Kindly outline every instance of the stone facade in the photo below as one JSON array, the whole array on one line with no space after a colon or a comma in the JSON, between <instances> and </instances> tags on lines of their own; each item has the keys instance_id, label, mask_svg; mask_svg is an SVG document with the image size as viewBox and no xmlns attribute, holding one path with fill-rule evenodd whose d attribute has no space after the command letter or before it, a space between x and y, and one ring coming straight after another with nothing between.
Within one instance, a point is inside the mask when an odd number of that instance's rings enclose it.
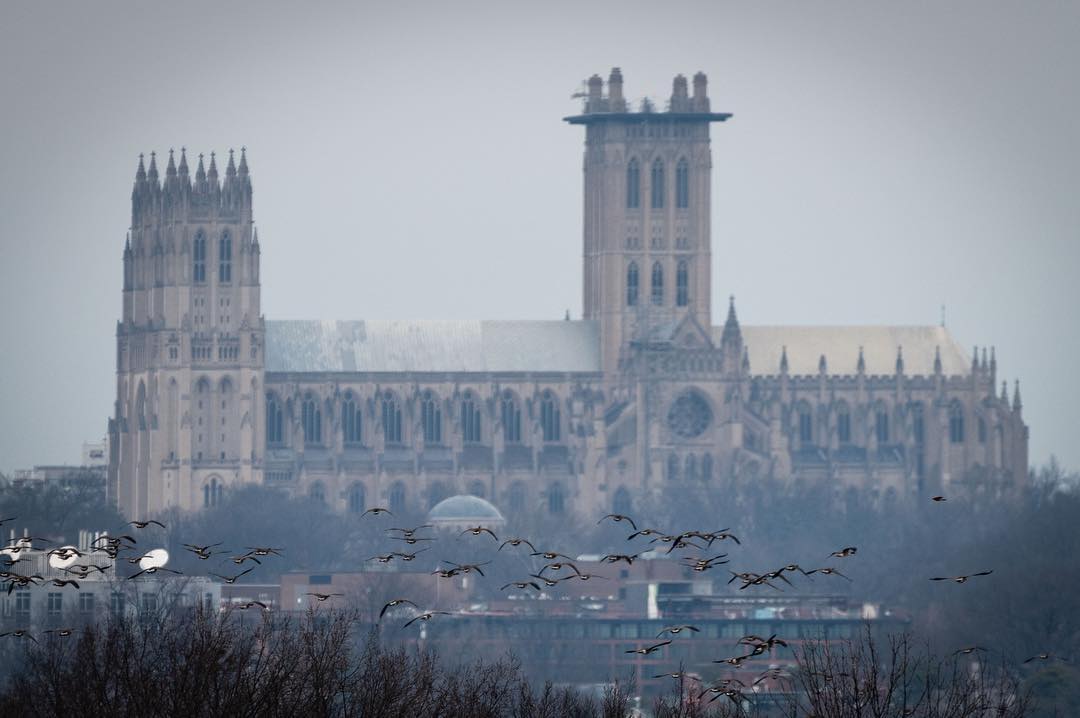
<instances>
[{"instance_id":1,"label":"stone facade","mask_svg":"<svg viewBox=\"0 0 1080 718\"><path fill-rule=\"evenodd\" d=\"M124 311L118 327L117 403L110 424L110 493L126 514L143 516L171 507L194 509L213 504L233 486L258 481L353 512L375 505L418 512L455 493L479 494L507 513L631 511L641 499L675 486L707 485L722 479L768 477L867 487L884 497L911 498L963 483L1000 487L1017 486L1027 478L1027 434L1018 390L998 393L994 350L969 358L943 327L756 327L739 325L732 299L723 325L713 326L710 311L710 125L731 115L711 112L705 76L676 77L667 110L628 108L617 68L606 84L596 75L589 82L583 113L565 120L585 127L583 320L546 322L265 322L259 311L259 242L252 225L250 176L244 154L219 183L214 159L191 180L184 155L159 183L155 159L136 173L131 232L124 253Z\"/></svg>"}]
</instances>

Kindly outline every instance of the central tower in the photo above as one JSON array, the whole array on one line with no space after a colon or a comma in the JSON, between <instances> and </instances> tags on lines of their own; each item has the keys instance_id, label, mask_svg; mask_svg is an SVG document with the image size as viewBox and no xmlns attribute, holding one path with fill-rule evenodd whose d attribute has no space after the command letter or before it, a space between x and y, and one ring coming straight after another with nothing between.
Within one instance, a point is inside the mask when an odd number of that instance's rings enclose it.
<instances>
[{"instance_id":1,"label":"central tower","mask_svg":"<svg viewBox=\"0 0 1080 718\"><path fill-rule=\"evenodd\" d=\"M731 114L711 112L704 73L694 75L692 95L685 76L676 75L667 108L661 112L646 97L633 112L623 94L623 79L619 68L612 69L606 95L599 75L589 78L583 113L565 118L569 124L585 125L583 266L584 318L600 322L602 363L606 376L615 376L624 350L632 343L669 338L676 327L689 317L707 333L711 325L710 308L710 123L727 120Z\"/></svg>"}]
</instances>

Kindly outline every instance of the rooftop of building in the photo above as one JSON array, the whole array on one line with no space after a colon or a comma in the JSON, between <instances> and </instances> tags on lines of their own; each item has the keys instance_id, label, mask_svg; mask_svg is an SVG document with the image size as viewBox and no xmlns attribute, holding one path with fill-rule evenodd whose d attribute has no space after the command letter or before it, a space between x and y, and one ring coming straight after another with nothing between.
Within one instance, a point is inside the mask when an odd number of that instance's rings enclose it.
<instances>
[{"instance_id":1,"label":"rooftop of building","mask_svg":"<svg viewBox=\"0 0 1080 718\"><path fill-rule=\"evenodd\" d=\"M591 320L271 320L266 322L266 371L279 373L422 372L509 373L600 373L601 367L599 323ZM898 355L902 355L905 375L934 375L935 356L940 356L942 373L947 376L969 376L971 358L947 329L941 326L764 326L742 325L740 329L753 375L779 374L781 359L786 352L789 375L817 375L823 355L830 375L856 375L861 351L866 375L895 375ZM711 328L713 343L720 345L723 326Z\"/></svg>"}]
</instances>

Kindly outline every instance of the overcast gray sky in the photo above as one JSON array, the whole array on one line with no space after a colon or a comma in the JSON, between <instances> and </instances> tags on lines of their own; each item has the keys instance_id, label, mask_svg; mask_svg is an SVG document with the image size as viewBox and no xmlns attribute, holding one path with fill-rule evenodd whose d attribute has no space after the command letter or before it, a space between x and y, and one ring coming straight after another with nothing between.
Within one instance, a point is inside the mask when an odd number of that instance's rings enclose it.
<instances>
[{"instance_id":1,"label":"overcast gray sky","mask_svg":"<svg viewBox=\"0 0 1080 718\"><path fill-rule=\"evenodd\" d=\"M80 443L103 436L115 393L115 323L120 313L121 255L138 153L186 146L191 154L248 146L262 250L263 312L268 318L559 318L566 308L581 316L581 129L559 121L579 108L569 97L587 75L621 66L629 98L669 95L672 75L706 71L714 109L736 115L713 131L713 307L734 292L742 321L759 324L935 324L945 303L949 327L964 345L996 345L1000 375L1020 378L1034 463L1056 454L1069 466L1080 469L1075 410L1079 405L1080 191L1080 4L1061 2L590 2L169 3L0 2L0 470L79 460Z\"/></svg>"}]
</instances>

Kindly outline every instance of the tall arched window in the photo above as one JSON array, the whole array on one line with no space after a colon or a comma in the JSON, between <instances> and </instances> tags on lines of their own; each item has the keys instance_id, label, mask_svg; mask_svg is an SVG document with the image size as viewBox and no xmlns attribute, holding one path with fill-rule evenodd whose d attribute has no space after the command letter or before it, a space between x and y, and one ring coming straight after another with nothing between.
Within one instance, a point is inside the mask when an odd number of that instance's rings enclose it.
<instances>
[{"instance_id":1,"label":"tall arched window","mask_svg":"<svg viewBox=\"0 0 1080 718\"><path fill-rule=\"evenodd\" d=\"M275 445L283 443L283 410L280 402L274 394L267 394L266 399L267 403L266 420L266 440L268 445Z\"/></svg>"},{"instance_id":2,"label":"tall arched window","mask_svg":"<svg viewBox=\"0 0 1080 718\"><path fill-rule=\"evenodd\" d=\"M686 458L685 462L684 477L687 481L695 481L697 478L697 467L696 458L693 454L689 454Z\"/></svg>"},{"instance_id":3,"label":"tall arched window","mask_svg":"<svg viewBox=\"0 0 1080 718\"><path fill-rule=\"evenodd\" d=\"M681 209L689 207L689 171L687 159L683 158L678 161L676 171L676 207Z\"/></svg>"},{"instance_id":4,"label":"tall arched window","mask_svg":"<svg viewBox=\"0 0 1080 718\"><path fill-rule=\"evenodd\" d=\"M639 297L639 271L636 262L631 262L627 270L627 287L626 302L628 306L637 306Z\"/></svg>"},{"instance_id":5,"label":"tall arched window","mask_svg":"<svg viewBox=\"0 0 1080 718\"><path fill-rule=\"evenodd\" d=\"M851 417L847 404L842 402L837 409L837 436L839 443L845 444L851 442Z\"/></svg>"},{"instance_id":6,"label":"tall arched window","mask_svg":"<svg viewBox=\"0 0 1080 718\"><path fill-rule=\"evenodd\" d=\"M637 158L632 158L627 167L627 208L635 209L640 207L640 168Z\"/></svg>"},{"instance_id":7,"label":"tall arched window","mask_svg":"<svg viewBox=\"0 0 1080 718\"><path fill-rule=\"evenodd\" d=\"M203 376L198 382L196 388L195 448L195 459L201 461L210 449L209 437L214 430L211 420L213 400L209 380Z\"/></svg>"},{"instance_id":8,"label":"tall arched window","mask_svg":"<svg viewBox=\"0 0 1080 718\"><path fill-rule=\"evenodd\" d=\"M394 396L388 393L382 398L381 407L383 430L385 443L390 444L398 444L402 442L402 414L400 406Z\"/></svg>"},{"instance_id":9,"label":"tall arched window","mask_svg":"<svg viewBox=\"0 0 1080 718\"><path fill-rule=\"evenodd\" d=\"M349 490L348 497L348 512L355 514L359 514L365 511L366 498L364 485L359 482L354 482Z\"/></svg>"},{"instance_id":10,"label":"tall arched window","mask_svg":"<svg viewBox=\"0 0 1080 718\"><path fill-rule=\"evenodd\" d=\"M560 440L560 411L557 398L549 390L545 390L542 396L541 407L541 422L544 442L555 442Z\"/></svg>"},{"instance_id":11,"label":"tall arched window","mask_svg":"<svg viewBox=\"0 0 1080 718\"><path fill-rule=\"evenodd\" d=\"M876 439L879 444L888 444L890 433L889 430L889 416L886 407L877 407L875 414L875 433Z\"/></svg>"},{"instance_id":12,"label":"tall arched window","mask_svg":"<svg viewBox=\"0 0 1080 718\"><path fill-rule=\"evenodd\" d=\"M915 402L911 404L912 422L912 430L914 443L921 446L925 441L925 429L924 408L922 402Z\"/></svg>"},{"instance_id":13,"label":"tall arched window","mask_svg":"<svg viewBox=\"0 0 1080 718\"><path fill-rule=\"evenodd\" d=\"M677 268L676 289L676 301L678 307L687 306L689 299L689 276L688 265L686 261L680 261Z\"/></svg>"},{"instance_id":14,"label":"tall arched window","mask_svg":"<svg viewBox=\"0 0 1080 718\"><path fill-rule=\"evenodd\" d=\"M323 504L325 503L325 487L322 481L316 481L311 486L309 490L309 498Z\"/></svg>"},{"instance_id":15,"label":"tall arched window","mask_svg":"<svg viewBox=\"0 0 1080 718\"><path fill-rule=\"evenodd\" d=\"M650 181L651 197L651 208L663 208L665 195L664 188L664 168L661 160L658 157L652 164Z\"/></svg>"},{"instance_id":16,"label":"tall arched window","mask_svg":"<svg viewBox=\"0 0 1080 718\"><path fill-rule=\"evenodd\" d=\"M423 431L424 441L429 444L441 444L441 411L438 398L430 391L425 391L423 395L421 407L421 419Z\"/></svg>"},{"instance_id":17,"label":"tall arched window","mask_svg":"<svg viewBox=\"0 0 1080 718\"><path fill-rule=\"evenodd\" d=\"M513 394L508 389L503 395L501 402L501 420L503 431L503 435L505 443L520 443L521 439L521 412L520 407Z\"/></svg>"},{"instance_id":18,"label":"tall arched window","mask_svg":"<svg viewBox=\"0 0 1080 718\"><path fill-rule=\"evenodd\" d=\"M447 497L447 491L445 487L441 482L435 481L430 484L428 491L428 508L430 509L442 501Z\"/></svg>"},{"instance_id":19,"label":"tall arched window","mask_svg":"<svg viewBox=\"0 0 1080 718\"><path fill-rule=\"evenodd\" d=\"M508 503L510 511L514 513L520 513L525 509L526 495L525 485L520 481L516 481L509 487L508 498Z\"/></svg>"},{"instance_id":20,"label":"tall arched window","mask_svg":"<svg viewBox=\"0 0 1080 718\"><path fill-rule=\"evenodd\" d=\"M804 444L811 444L813 441L813 420L811 407L805 402L800 402L797 407L798 421L798 433L800 442Z\"/></svg>"},{"instance_id":21,"label":"tall arched window","mask_svg":"<svg viewBox=\"0 0 1080 718\"><path fill-rule=\"evenodd\" d=\"M321 443L321 412L317 398L310 394L305 396L302 407L302 424L304 432L306 444L312 445Z\"/></svg>"},{"instance_id":22,"label":"tall arched window","mask_svg":"<svg viewBox=\"0 0 1080 718\"><path fill-rule=\"evenodd\" d=\"M350 390L345 395L342 406L342 423L343 439L346 444L350 444L357 445L362 443L362 415L361 406Z\"/></svg>"},{"instance_id":23,"label":"tall arched window","mask_svg":"<svg viewBox=\"0 0 1080 718\"><path fill-rule=\"evenodd\" d=\"M965 440L964 412L963 407L960 402L954 400L950 406L949 413L949 434L951 443L963 443Z\"/></svg>"},{"instance_id":24,"label":"tall arched window","mask_svg":"<svg viewBox=\"0 0 1080 718\"><path fill-rule=\"evenodd\" d=\"M555 483L550 486L548 493L548 503L549 513L554 514L563 514L565 506L565 496L562 484Z\"/></svg>"},{"instance_id":25,"label":"tall arched window","mask_svg":"<svg viewBox=\"0 0 1080 718\"><path fill-rule=\"evenodd\" d=\"M667 479L673 481L678 480L680 475L680 463L678 457L674 454L670 454L667 461Z\"/></svg>"},{"instance_id":26,"label":"tall arched window","mask_svg":"<svg viewBox=\"0 0 1080 718\"><path fill-rule=\"evenodd\" d=\"M219 267L218 278L219 282L231 282L232 250L232 243L230 235L226 230L219 241Z\"/></svg>"},{"instance_id":27,"label":"tall arched window","mask_svg":"<svg viewBox=\"0 0 1080 718\"><path fill-rule=\"evenodd\" d=\"M467 391L461 405L461 423L464 443L473 443L473 444L481 442L481 413L474 395Z\"/></svg>"},{"instance_id":28,"label":"tall arched window","mask_svg":"<svg viewBox=\"0 0 1080 718\"><path fill-rule=\"evenodd\" d=\"M703 455L701 463L701 478L703 482L711 481L713 469L713 461L711 454L707 453Z\"/></svg>"},{"instance_id":29,"label":"tall arched window","mask_svg":"<svg viewBox=\"0 0 1080 718\"><path fill-rule=\"evenodd\" d=\"M223 495L223 485L217 477L211 477L204 485L203 489L204 499L204 507L207 508L216 506L221 504Z\"/></svg>"},{"instance_id":30,"label":"tall arched window","mask_svg":"<svg viewBox=\"0 0 1080 718\"><path fill-rule=\"evenodd\" d=\"M987 439L987 425L985 419L979 416L977 425L978 435L978 439L979 443L986 443Z\"/></svg>"},{"instance_id":31,"label":"tall arched window","mask_svg":"<svg viewBox=\"0 0 1080 718\"><path fill-rule=\"evenodd\" d=\"M404 512L406 507L406 490L404 484L400 481L394 483L390 489L388 496L388 502L390 511L396 514Z\"/></svg>"},{"instance_id":32,"label":"tall arched window","mask_svg":"<svg viewBox=\"0 0 1080 718\"><path fill-rule=\"evenodd\" d=\"M629 491L624 487L620 487L615 491L612 507L614 513L625 515L629 515L633 509L631 497Z\"/></svg>"},{"instance_id":33,"label":"tall arched window","mask_svg":"<svg viewBox=\"0 0 1080 718\"><path fill-rule=\"evenodd\" d=\"M195 283L202 283L206 281L206 265L207 253L206 238L201 230L196 235L193 244L193 273L192 278Z\"/></svg>"},{"instance_id":34,"label":"tall arched window","mask_svg":"<svg viewBox=\"0 0 1080 718\"><path fill-rule=\"evenodd\" d=\"M660 262L655 262L652 268L651 279L651 300L654 305L661 305L663 302L664 291L663 284L663 269Z\"/></svg>"}]
</instances>

